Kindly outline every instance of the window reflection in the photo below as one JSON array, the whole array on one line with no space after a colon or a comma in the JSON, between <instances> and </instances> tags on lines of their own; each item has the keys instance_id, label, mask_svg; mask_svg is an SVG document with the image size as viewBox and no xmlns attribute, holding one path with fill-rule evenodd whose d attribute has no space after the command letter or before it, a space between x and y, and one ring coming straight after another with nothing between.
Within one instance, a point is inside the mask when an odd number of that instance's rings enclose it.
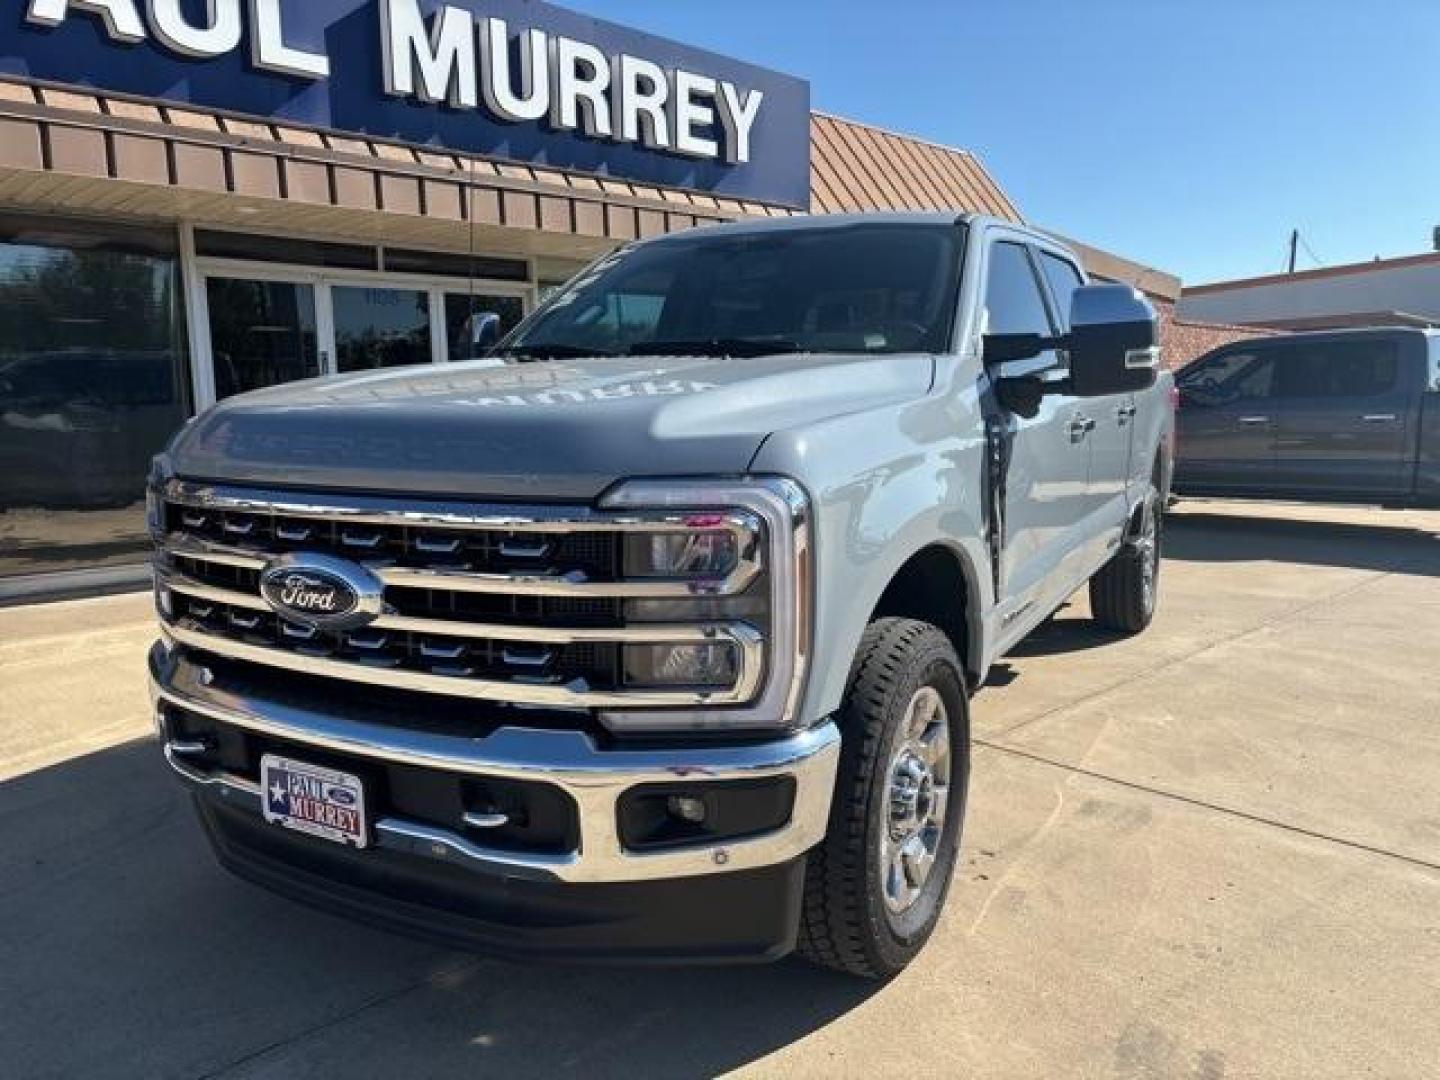
<instances>
[{"instance_id":1,"label":"window reflection","mask_svg":"<svg viewBox=\"0 0 1440 1080\"><path fill-rule=\"evenodd\" d=\"M271 281L211 278L206 281L217 399L320 374L318 357L314 289L309 285Z\"/></svg>"},{"instance_id":2,"label":"window reflection","mask_svg":"<svg viewBox=\"0 0 1440 1080\"><path fill-rule=\"evenodd\" d=\"M146 548L142 494L148 464L186 417L185 338L174 236L160 231L0 217L0 576L136 561Z\"/></svg>"},{"instance_id":3,"label":"window reflection","mask_svg":"<svg viewBox=\"0 0 1440 1080\"><path fill-rule=\"evenodd\" d=\"M332 290L336 348L339 372L352 372L432 362L428 292L415 290L336 286Z\"/></svg>"},{"instance_id":4,"label":"window reflection","mask_svg":"<svg viewBox=\"0 0 1440 1080\"><path fill-rule=\"evenodd\" d=\"M480 358L524 318L523 300L519 297L478 294L463 294L451 293L445 296L445 313L449 359L455 362Z\"/></svg>"}]
</instances>

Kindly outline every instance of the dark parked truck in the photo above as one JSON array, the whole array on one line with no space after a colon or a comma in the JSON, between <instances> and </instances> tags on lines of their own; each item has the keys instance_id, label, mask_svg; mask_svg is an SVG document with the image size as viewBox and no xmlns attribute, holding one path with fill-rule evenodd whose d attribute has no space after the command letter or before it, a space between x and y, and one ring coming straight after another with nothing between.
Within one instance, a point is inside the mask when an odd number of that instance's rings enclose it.
<instances>
[{"instance_id":1,"label":"dark parked truck","mask_svg":"<svg viewBox=\"0 0 1440 1080\"><path fill-rule=\"evenodd\" d=\"M1175 486L1180 494L1351 500L1403 505L1440 503L1440 332L1397 328L1298 334L1244 342L1216 350L1186 367L1177 377L1180 401Z\"/></svg>"},{"instance_id":2,"label":"dark parked truck","mask_svg":"<svg viewBox=\"0 0 1440 1080\"><path fill-rule=\"evenodd\" d=\"M1086 285L1075 255L1040 234L991 219L924 215L800 219L720 227L633 245L602 259L479 361L298 383L229 400L193 422L158 461L149 488L162 638L149 657L159 731L168 761L189 786L220 861L242 876L328 909L507 955L659 962L771 959L794 950L846 971L883 976L906 965L937 923L957 856L969 777L968 696L996 660L1088 581L1096 618L1121 632L1140 632L1153 616L1173 422L1151 306L1128 286Z\"/></svg>"}]
</instances>

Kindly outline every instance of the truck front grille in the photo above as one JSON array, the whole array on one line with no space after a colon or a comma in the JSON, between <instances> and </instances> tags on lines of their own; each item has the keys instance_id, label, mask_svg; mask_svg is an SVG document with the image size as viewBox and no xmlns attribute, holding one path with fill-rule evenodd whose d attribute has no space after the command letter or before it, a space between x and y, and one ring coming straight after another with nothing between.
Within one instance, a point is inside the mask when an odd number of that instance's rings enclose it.
<instances>
[{"instance_id":1,"label":"truck front grille","mask_svg":"<svg viewBox=\"0 0 1440 1080\"><path fill-rule=\"evenodd\" d=\"M724 580L625 579L622 574L626 533L715 529L715 518L606 516L581 508L523 509L448 503L397 504L386 500L271 493L172 481L153 495L152 526L157 536L157 600L166 635L182 646L246 662L327 678L498 702L558 708L682 707L744 703L756 693L764 670L759 634L746 624L626 622L627 600L721 596L743 592L760 574L761 529L742 519L730 521L742 539L740 565ZM317 555L346 561L383 586L383 606L366 624L343 630L297 621L267 601L261 579L279 560ZM736 653L736 683L727 687L627 687L625 649L676 643L728 644Z\"/></svg>"}]
</instances>

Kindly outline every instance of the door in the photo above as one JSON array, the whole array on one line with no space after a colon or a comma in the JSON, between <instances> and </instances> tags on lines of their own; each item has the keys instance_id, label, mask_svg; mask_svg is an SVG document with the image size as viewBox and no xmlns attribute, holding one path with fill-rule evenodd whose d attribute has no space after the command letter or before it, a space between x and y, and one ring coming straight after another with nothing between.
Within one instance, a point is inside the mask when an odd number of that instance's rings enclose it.
<instances>
[{"instance_id":1,"label":"door","mask_svg":"<svg viewBox=\"0 0 1440 1080\"><path fill-rule=\"evenodd\" d=\"M1248 347L1215 353L1186 368L1176 379L1181 401L1177 419L1176 488L1181 491L1249 491L1274 487L1277 481L1276 442L1278 428L1275 392L1275 349Z\"/></svg>"},{"instance_id":2,"label":"door","mask_svg":"<svg viewBox=\"0 0 1440 1080\"><path fill-rule=\"evenodd\" d=\"M1064 393L1046 394L1033 417L1004 412L1007 443L1000 592L1001 616L1013 621L1044 603L1051 593L1067 591L1060 581L1075 576L1065 567L1086 539L1090 512L1089 473L1092 424L1076 398ZM1029 248L1022 242L994 241L988 250L982 333L1055 335L1040 282ZM1053 350L1024 363L1026 369L1053 383L1065 377L1060 356Z\"/></svg>"},{"instance_id":3,"label":"door","mask_svg":"<svg viewBox=\"0 0 1440 1080\"><path fill-rule=\"evenodd\" d=\"M212 276L205 279L209 337L216 400L281 383L318 376L323 368L319 339L315 287L311 283Z\"/></svg>"},{"instance_id":4,"label":"door","mask_svg":"<svg viewBox=\"0 0 1440 1080\"><path fill-rule=\"evenodd\" d=\"M200 408L238 393L314 376L475 359L524 318L532 293L528 286L397 274L352 272L337 276L301 266L270 266L225 259L199 260L200 301L196 312L201 328L194 376Z\"/></svg>"},{"instance_id":5,"label":"door","mask_svg":"<svg viewBox=\"0 0 1440 1080\"><path fill-rule=\"evenodd\" d=\"M1134 394L1118 394L1084 401L1083 416L1095 424L1088 434L1090 446L1088 478L1090 511L1104 523L1104 535L1097 538L1102 548L1112 545L1121 532L1128 517L1128 480L1131 470L1131 457L1136 406ZM1053 322L1068 334L1073 291L1085 283L1080 270L1070 259L1054 251L1039 249L1038 254L1040 267L1053 301Z\"/></svg>"},{"instance_id":6,"label":"door","mask_svg":"<svg viewBox=\"0 0 1440 1080\"><path fill-rule=\"evenodd\" d=\"M1392 494L1408 490L1410 482L1409 454L1415 413L1413 380L1403 377L1398 340L1367 337L1359 340L1298 342L1278 351L1277 383L1279 402L1277 449L1277 484L1287 490L1333 494Z\"/></svg>"},{"instance_id":7,"label":"door","mask_svg":"<svg viewBox=\"0 0 1440 1080\"><path fill-rule=\"evenodd\" d=\"M518 295L501 295L485 292L446 292L443 297L448 361L455 362L482 359L489 348L515 328L525 316L524 300Z\"/></svg>"},{"instance_id":8,"label":"door","mask_svg":"<svg viewBox=\"0 0 1440 1080\"><path fill-rule=\"evenodd\" d=\"M419 364L432 362L431 297L428 290L364 284L336 284L330 288L337 371L345 373Z\"/></svg>"}]
</instances>

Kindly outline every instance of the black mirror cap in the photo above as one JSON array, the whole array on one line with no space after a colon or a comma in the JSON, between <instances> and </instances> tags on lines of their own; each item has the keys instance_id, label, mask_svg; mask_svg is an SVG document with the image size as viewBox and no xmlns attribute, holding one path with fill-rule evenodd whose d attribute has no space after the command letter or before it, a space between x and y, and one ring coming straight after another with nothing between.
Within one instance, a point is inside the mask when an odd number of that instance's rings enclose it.
<instances>
[{"instance_id":1,"label":"black mirror cap","mask_svg":"<svg viewBox=\"0 0 1440 1080\"><path fill-rule=\"evenodd\" d=\"M1155 308L1139 291L1127 285L1107 285L1080 286L1073 294L1068 345L1071 390L1078 397L1095 397L1146 390L1155 385L1160 368L1159 325Z\"/></svg>"},{"instance_id":2,"label":"black mirror cap","mask_svg":"<svg viewBox=\"0 0 1440 1080\"><path fill-rule=\"evenodd\" d=\"M983 339L983 358L985 363L992 364L1020 361L1033 358L1056 344L1053 340L1038 334L1017 333L1019 334L987 334Z\"/></svg>"}]
</instances>

